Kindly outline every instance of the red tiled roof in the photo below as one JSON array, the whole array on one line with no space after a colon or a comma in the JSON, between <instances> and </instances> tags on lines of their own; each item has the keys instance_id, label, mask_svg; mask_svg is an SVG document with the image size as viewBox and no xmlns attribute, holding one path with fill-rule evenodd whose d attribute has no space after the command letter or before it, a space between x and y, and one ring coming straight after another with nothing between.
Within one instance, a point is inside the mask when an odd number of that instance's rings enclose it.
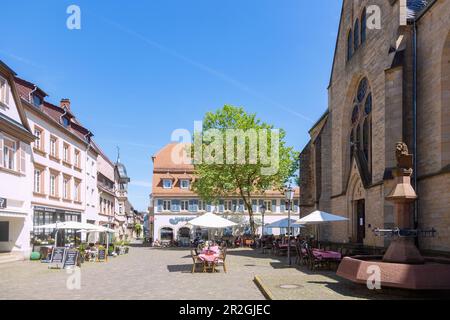
<instances>
[{"instance_id":1,"label":"red tiled roof","mask_svg":"<svg viewBox=\"0 0 450 320\"><path fill-rule=\"evenodd\" d=\"M68 128L64 128L75 135L82 140L86 142L85 136L91 132L80 124L76 119L72 112L68 112L60 107L50 103L45 100L39 109L41 111L52 119L57 123L61 125L61 116L67 114L71 119L71 124ZM30 95L36 87L35 84L21 78L15 77L15 81L18 93L21 98L26 101L30 103ZM45 92L39 89L44 96L46 96Z\"/></svg>"}]
</instances>

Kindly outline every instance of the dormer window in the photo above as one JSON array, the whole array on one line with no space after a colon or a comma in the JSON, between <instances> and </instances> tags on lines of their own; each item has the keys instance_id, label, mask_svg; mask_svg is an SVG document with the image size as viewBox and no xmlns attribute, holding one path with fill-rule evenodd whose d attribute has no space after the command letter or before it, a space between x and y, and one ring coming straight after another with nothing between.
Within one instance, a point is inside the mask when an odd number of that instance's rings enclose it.
<instances>
[{"instance_id":1,"label":"dormer window","mask_svg":"<svg viewBox=\"0 0 450 320\"><path fill-rule=\"evenodd\" d=\"M70 122L69 118L64 116L63 118L62 116L62 122L63 126L67 128L70 124Z\"/></svg>"},{"instance_id":2,"label":"dormer window","mask_svg":"<svg viewBox=\"0 0 450 320\"><path fill-rule=\"evenodd\" d=\"M163 188L166 189L171 189L172 187L172 180L168 179L164 179L163 182Z\"/></svg>"},{"instance_id":3,"label":"dormer window","mask_svg":"<svg viewBox=\"0 0 450 320\"><path fill-rule=\"evenodd\" d=\"M181 180L180 183L181 189L189 189L190 183L190 181L188 180Z\"/></svg>"},{"instance_id":4,"label":"dormer window","mask_svg":"<svg viewBox=\"0 0 450 320\"><path fill-rule=\"evenodd\" d=\"M41 96L34 94L32 98L33 100L33 105L37 107L40 107L41 106L43 102L43 98Z\"/></svg>"}]
</instances>

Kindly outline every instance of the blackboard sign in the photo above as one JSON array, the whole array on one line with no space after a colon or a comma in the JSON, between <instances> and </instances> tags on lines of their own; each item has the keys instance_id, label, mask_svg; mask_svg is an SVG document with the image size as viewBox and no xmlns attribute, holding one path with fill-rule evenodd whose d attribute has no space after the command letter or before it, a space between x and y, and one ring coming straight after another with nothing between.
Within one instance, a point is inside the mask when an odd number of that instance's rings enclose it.
<instances>
[{"instance_id":1,"label":"blackboard sign","mask_svg":"<svg viewBox=\"0 0 450 320\"><path fill-rule=\"evenodd\" d=\"M63 267L63 269L72 268L76 267L79 253L78 251L73 249L70 249L66 251Z\"/></svg>"},{"instance_id":2,"label":"blackboard sign","mask_svg":"<svg viewBox=\"0 0 450 320\"><path fill-rule=\"evenodd\" d=\"M99 249L98 252L97 260L100 262L102 261L106 261L106 249Z\"/></svg>"},{"instance_id":3,"label":"blackboard sign","mask_svg":"<svg viewBox=\"0 0 450 320\"><path fill-rule=\"evenodd\" d=\"M66 248L62 247L55 247L57 248L53 248L52 252L51 259L50 263L61 264L63 263L66 251Z\"/></svg>"}]
</instances>

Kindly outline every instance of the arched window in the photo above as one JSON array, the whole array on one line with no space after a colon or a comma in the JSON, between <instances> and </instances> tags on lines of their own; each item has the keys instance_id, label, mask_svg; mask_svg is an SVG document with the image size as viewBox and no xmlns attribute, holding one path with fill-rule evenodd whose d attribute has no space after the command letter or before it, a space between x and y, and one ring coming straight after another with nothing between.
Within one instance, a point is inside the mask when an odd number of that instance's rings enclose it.
<instances>
[{"instance_id":1,"label":"arched window","mask_svg":"<svg viewBox=\"0 0 450 320\"><path fill-rule=\"evenodd\" d=\"M351 116L350 145L350 155L352 160L354 152L361 151L364 156L368 171L371 172L371 165L372 157L371 153L372 143L372 122L371 118L372 106L372 96L369 85L368 80L364 77L360 82L358 88L353 104L354 104L353 110Z\"/></svg>"},{"instance_id":2,"label":"arched window","mask_svg":"<svg viewBox=\"0 0 450 320\"><path fill-rule=\"evenodd\" d=\"M354 42L354 51L356 51L358 49L359 45L359 39L360 33L359 24L359 20L357 19L354 26L354 38L353 36Z\"/></svg>"},{"instance_id":3,"label":"arched window","mask_svg":"<svg viewBox=\"0 0 450 320\"><path fill-rule=\"evenodd\" d=\"M353 52L353 33L351 29L348 34L347 51L347 60L350 60L352 56Z\"/></svg>"},{"instance_id":4,"label":"arched window","mask_svg":"<svg viewBox=\"0 0 450 320\"><path fill-rule=\"evenodd\" d=\"M361 19L361 44L364 44L366 40L367 21L366 9L364 7Z\"/></svg>"}]
</instances>

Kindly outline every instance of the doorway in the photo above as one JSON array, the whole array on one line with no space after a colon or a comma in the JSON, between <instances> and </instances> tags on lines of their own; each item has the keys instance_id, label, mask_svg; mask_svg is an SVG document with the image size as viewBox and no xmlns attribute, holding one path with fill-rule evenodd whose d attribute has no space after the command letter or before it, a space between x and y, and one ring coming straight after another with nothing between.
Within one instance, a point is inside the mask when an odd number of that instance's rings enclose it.
<instances>
[{"instance_id":1,"label":"doorway","mask_svg":"<svg viewBox=\"0 0 450 320\"><path fill-rule=\"evenodd\" d=\"M364 242L366 229L365 224L366 226L365 211L365 200L363 199L361 200L356 201L356 218L357 218L356 239L358 244L363 244Z\"/></svg>"}]
</instances>

